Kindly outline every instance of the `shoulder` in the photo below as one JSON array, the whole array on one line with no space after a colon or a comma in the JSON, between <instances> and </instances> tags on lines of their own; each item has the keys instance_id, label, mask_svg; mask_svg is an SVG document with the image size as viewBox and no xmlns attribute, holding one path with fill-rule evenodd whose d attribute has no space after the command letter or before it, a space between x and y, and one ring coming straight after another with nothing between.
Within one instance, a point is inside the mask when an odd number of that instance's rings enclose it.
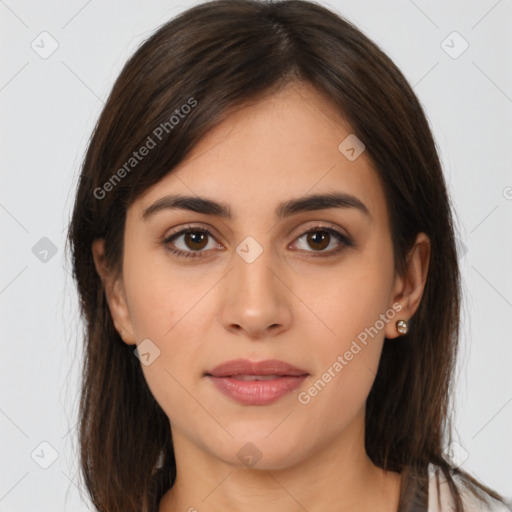
<instances>
[{"instance_id":1,"label":"shoulder","mask_svg":"<svg viewBox=\"0 0 512 512\"><path fill-rule=\"evenodd\" d=\"M429 479L428 488L428 512L451 512L455 509L453 499L451 495L450 489L441 471L438 472L439 478L439 491L435 475L437 469L434 465L430 464L428 468ZM454 480L460 493L465 512L512 512L512 506L510 501L508 506L487 495L487 503L479 499L460 483L459 477L455 476Z\"/></svg>"}]
</instances>

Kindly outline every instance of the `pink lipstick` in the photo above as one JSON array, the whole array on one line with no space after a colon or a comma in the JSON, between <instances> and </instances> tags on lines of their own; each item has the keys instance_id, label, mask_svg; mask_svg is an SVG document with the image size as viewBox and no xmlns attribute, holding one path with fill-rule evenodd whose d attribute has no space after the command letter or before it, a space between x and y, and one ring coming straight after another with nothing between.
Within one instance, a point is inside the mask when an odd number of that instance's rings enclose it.
<instances>
[{"instance_id":1,"label":"pink lipstick","mask_svg":"<svg viewBox=\"0 0 512 512\"><path fill-rule=\"evenodd\" d=\"M238 402L247 405L265 405L274 402L299 387L308 375L308 372L283 361L274 359L255 362L244 359L237 359L220 364L204 375L223 393Z\"/></svg>"}]
</instances>

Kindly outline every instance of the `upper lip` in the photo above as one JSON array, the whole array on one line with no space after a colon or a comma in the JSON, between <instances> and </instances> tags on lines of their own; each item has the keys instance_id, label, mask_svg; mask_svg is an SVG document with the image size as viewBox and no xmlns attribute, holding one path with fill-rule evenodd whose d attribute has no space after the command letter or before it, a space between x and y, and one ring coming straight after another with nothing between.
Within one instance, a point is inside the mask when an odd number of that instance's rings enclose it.
<instances>
[{"instance_id":1,"label":"upper lip","mask_svg":"<svg viewBox=\"0 0 512 512\"><path fill-rule=\"evenodd\" d=\"M267 375L296 376L307 375L308 372L281 360L273 359L258 361L252 361L240 358L222 363L205 374L216 377L226 377L240 375L248 375L263 376Z\"/></svg>"}]
</instances>

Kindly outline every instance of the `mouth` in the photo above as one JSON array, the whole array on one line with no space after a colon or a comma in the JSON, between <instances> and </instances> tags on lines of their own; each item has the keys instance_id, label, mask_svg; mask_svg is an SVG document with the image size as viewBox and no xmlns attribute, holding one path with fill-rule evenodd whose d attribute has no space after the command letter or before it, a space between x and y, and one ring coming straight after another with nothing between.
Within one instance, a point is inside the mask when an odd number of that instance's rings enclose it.
<instances>
[{"instance_id":1,"label":"mouth","mask_svg":"<svg viewBox=\"0 0 512 512\"><path fill-rule=\"evenodd\" d=\"M245 359L237 359L225 362L204 373L206 376L221 377L255 377L256 379L263 380L263 378L272 377L299 376L309 374L306 370L297 367L284 361L273 359L255 362Z\"/></svg>"},{"instance_id":2,"label":"mouth","mask_svg":"<svg viewBox=\"0 0 512 512\"><path fill-rule=\"evenodd\" d=\"M237 359L220 364L203 375L211 381L218 390L238 403L246 405L266 405L276 401L299 387L309 374L307 371L280 360L267 360L259 362L253 362L243 359Z\"/></svg>"},{"instance_id":3,"label":"mouth","mask_svg":"<svg viewBox=\"0 0 512 512\"><path fill-rule=\"evenodd\" d=\"M226 378L231 378L235 380L244 381L262 381L273 380L278 379L284 377L288 377L288 375L231 375L223 377Z\"/></svg>"}]
</instances>

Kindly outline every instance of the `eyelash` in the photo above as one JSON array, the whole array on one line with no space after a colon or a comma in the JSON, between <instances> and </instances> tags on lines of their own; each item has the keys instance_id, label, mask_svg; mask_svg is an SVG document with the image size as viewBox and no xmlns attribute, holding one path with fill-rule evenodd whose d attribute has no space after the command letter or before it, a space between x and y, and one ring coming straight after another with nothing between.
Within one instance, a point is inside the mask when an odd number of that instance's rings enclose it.
<instances>
[{"instance_id":1,"label":"eyelash","mask_svg":"<svg viewBox=\"0 0 512 512\"><path fill-rule=\"evenodd\" d=\"M305 251L307 252L318 253L306 257L331 257L336 255L346 247L351 247L354 245L351 239L331 227L317 225L302 231L296 238L296 240L309 233L322 232L326 232L335 237L342 245L336 249L328 251ZM181 236L190 232L199 232L204 233L209 237L215 238L211 232L208 229L200 227L195 227L190 225L184 229L169 236L163 239L162 242L170 252L179 257L205 257L201 254L207 251L184 251L168 245L171 241Z\"/></svg>"}]
</instances>

